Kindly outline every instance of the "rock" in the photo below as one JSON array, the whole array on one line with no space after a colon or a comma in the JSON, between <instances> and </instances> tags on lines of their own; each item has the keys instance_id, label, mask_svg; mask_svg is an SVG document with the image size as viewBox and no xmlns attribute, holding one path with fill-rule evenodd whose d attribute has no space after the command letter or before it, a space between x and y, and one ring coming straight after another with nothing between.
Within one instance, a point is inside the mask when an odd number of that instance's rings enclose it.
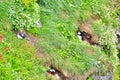
<instances>
[{"instance_id":1,"label":"rock","mask_svg":"<svg viewBox=\"0 0 120 80\"><path fill-rule=\"evenodd\" d=\"M93 80L114 80L113 75L113 73L109 73L109 74L105 76L101 76L97 75L93 76Z\"/></svg>"},{"instance_id":2,"label":"rock","mask_svg":"<svg viewBox=\"0 0 120 80\"><path fill-rule=\"evenodd\" d=\"M41 28L42 27L42 23L39 21L37 21L36 24L38 28Z\"/></svg>"}]
</instances>

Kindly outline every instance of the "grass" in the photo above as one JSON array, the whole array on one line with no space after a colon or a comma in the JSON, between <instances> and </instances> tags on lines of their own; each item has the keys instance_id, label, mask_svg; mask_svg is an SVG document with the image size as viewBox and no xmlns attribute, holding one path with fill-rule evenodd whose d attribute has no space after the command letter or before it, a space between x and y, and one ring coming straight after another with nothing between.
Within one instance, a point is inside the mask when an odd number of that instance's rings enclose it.
<instances>
[{"instance_id":1,"label":"grass","mask_svg":"<svg viewBox=\"0 0 120 80\"><path fill-rule=\"evenodd\" d=\"M36 53L35 48L31 46L28 42L25 41L27 40L21 40L17 39L15 35L14 36L13 32L6 32L4 35L4 39L1 45L0 50L2 57L2 59L0 61L0 76L1 74L0 80L10 80L23 79L21 80L29 79L36 80L34 79L39 79L43 78L43 80L45 80L45 68L40 64L43 64L43 60L39 59L35 54ZM39 73L39 77L38 75ZM41 74L42 73L44 74Z\"/></svg>"},{"instance_id":2,"label":"grass","mask_svg":"<svg viewBox=\"0 0 120 80\"><path fill-rule=\"evenodd\" d=\"M45 3L43 7L43 4L41 5L43 9L43 11L41 11L41 15L44 15L42 16L41 17L41 21L43 22L43 26L44 26L40 32L40 36L41 38L45 38L45 40L43 39L45 42L44 44L42 40L41 43L42 47L45 43L45 51L49 51L46 53L51 53L53 56L53 52L58 56L59 53L54 51L54 48L58 48L62 50L63 54L69 55L69 54L73 54L73 55L78 57L78 61L80 59L81 61L81 54L82 56L84 62L82 63L88 63L90 62L84 61L87 58L84 56L88 55L86 51L85 53L85 50L87 47L88 46L83 43L78 41L74 35L77 28L77 22L78 20L82 22L85 22L88 18L88 20L90 19L90 15L91 13L94 14L99 15L100 19L99 19L93 23L92 28L95 33L100 37L101 43L100 41L101 45L107 44L109 48L112 44L114 47L114 49L112 53L115 53L116 56L117 52L114 45L115 45L116 37L114 33L115 29L116 29L116 25L112 26L111 27L111 23L113 23L113 21L109 21L115 17L110 17L110 19L107 19L110 15L111 14L105 15L105 11L113 4L106 3L109 1L105 1L104 4L100 4L104 2L100 1L82 1L81 3L76 1L75 2L73 1L62 1L60 2L66 5L60 5L56 6L57 4L57 2L55 1L52 2L47 1L43 1L40 3ZM102 53L99 49L99 47L97 47L95 53L95 55L99 55L104 56L104 50ZM66 16L68 15L70 17L66 18L63 18L61 15L61 11L64 11ZM87 56L88 61L91 59L95 59L92 63L95 64L97 59L98 58L91 58L94 56L90 56L90 58L90 59ZM111 35L107 35L111 30L113 34ZM75 10L81 11L74 14ZM83 6L79 7L78 6L78 5L82 4L83 2ZM75 73L79 70L74 71L75 69L73 71L69 70L72 72L76 72ZM61 58L59 63L62 64ZM103 10L102 8L104 5L105 9ZM97 3L94 5L90 5L92 2L92 4ZM92 13L93 10L96 11L96 13L94 12ZM90 50L92 47L93 46L90 46ZM76 62L73 63L78 63L76 59ZM56 43L59 42L63 44ZM62 48L60 47L63 45L64 45ZM114 59L116 61L117 59L118 58ZM98 10L99 12L98 14L97 12ZM107 16L107 18L103 18ZM74 64L71 66L75 66ZM80 67L81 67L80 63L79 66ZM63 66L66 67L67 69L67 66ZM52 4L54 2L53 6ZM55 64L57 62L56 60ZM110 13L111 9L109 12ZM77 15L78 13L78 17ZM51 47L52 45L52 49ZM66 51L67 49L68 51ZM67 52L69 51L69 53ZM85 59L83 58L85 57ZM57 60L59 60L58 58ZM71 59L70 61L72 61ZM77 7L77 10L76 8ZM62 33L59 33L60 32ZM55 44L57 45L54 45ZM77 45L78 44L80 45ZM72 46L74 47L71 47ZM90 65L89 66L90 68Z\"/></svg>"},{"instance_id":3,"label":"grass","mask_svg":"<svg viewBox=\"0 0 120 80\"><path fill-rule=\"evenodd\" d=\"M77 1L71 0L57 0L59 1L53 0L52 1L46 0L40 0L39 4L40 6L40 20L42 23L43 27L39 29L33 28L31 28L30 34L34 33L38 33L33 35L36 35L39 39L39 41L37 47L41 49L45 52L43 53L45 54L44 58L37 57L36 52L36 47L33 46L25 40L19 40L16 36L11 30L13 26L11 22L8 18L8 10L10 5L7 0L6 1L0 2L0 14L0 34L4 36L3 42L1 43L0 44L0 55L2 55L2 57L0 60L0 80L14 80L18 79L25 80L46 80L46 73L47 67L44 66L44 65L46 61L49 65L52 64L57 67L59 67L64 71L66 71L72 75L74 75L78 76L82 75L88 71L92 68L97 66L102 67L98 65L99 60L102 64L103 63L107 60L113 65L115 70L117 70L116 65L118 64L117 59L117 54L116 47L115 43L116 39L114 32L117 27L117 21L113 20L117 17L112 11L114 9L113 5L116 5L108 0L97 0L99 1L93 0L86 0L88 1L80 0L82 1L76 0ZM93 22L92 27L93 32L99 36L100 40L100 44L102 45L106 44L108 48L109 47L113 47L112 48L110 56L107 55L105 51L100 48L102 47L88 45L84 43L75 36L76 28L77 30L78 24L77 26L78 21L82 22L86 22L87 20L91 20L91 14L94 14L99 16L98 20ZM116 72L115 79L116 80L119 78L119 72ZM102 65L107 67L109 65L106 64ZM111 33L111 35L108 34ZM107 53L109 53L108 50Z\"/></svg>"},{"instance_id":4,"label":"grass","mask_svg":"<svg viewBox=\"0 0 120 80\"><path fill-rule=\"evenodd\" d=\"M36 53L35 47L34 47L31 45L25 40L19 40L16 36L11 30L13 30L10 28L12 28L9 20L7 14L8 16L8 12L7 12L9 8L10 7L6 5L9 5L8 2L9 1L2 1L4 2L0 2L0 11L1 9L0 16L0 30L1 28L0 32L0 36L1 34L4 38L0 44L0 56L1 54L0 63L0 80L21 80L19 79L24 80L39 80L37 79L45 80L46 78L45 76L46 72L45 74L46 70L44 66L43 68L43 65L41 65L44 61L39 58L35 55Z\"/></svg>"}]
</instances>

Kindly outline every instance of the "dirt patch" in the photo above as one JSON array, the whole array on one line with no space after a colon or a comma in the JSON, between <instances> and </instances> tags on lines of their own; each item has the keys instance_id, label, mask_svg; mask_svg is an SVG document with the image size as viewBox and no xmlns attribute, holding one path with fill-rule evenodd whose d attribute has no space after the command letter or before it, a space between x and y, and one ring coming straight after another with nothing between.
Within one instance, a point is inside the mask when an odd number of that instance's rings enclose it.
<instances>
[{"instance_id":1,"label":"dirt patch","mask_svg":"<svg viewBox=\"0 0 120 80\"><path fill-rule=\"evenodd\" d=\"M38 41L38 38L35 36L27 34L26 37L26 38L31 45L36 46Z\"/></svg>"},{"instance_id":2,"label":"dirt patch","mask_svg":"<svg viewBox=\"0 0 120 80\"><path fill-rule=\"evenodd\" d=\"M31 45L35 47L36 51L36 54L40 57L42 58L46 56L45 55L44 51L42 51L38 46L37 48L37 44L39 40L36 36L31 35L27 34L27 37L26 37L28 41Z\"/></svg>"},{"instance_id":3,"label":"dirt patch","mask_svg":"<svg viewBox=\"0 0 120 80\"><path fill-rule=\"evenodd\" d=\"M88 21L83 23L82 22L78 22L78 24L79 28L78 28L80 32L86 32L90 34L93 34L93 31L91 29L91 24L92 26L91 22Z\"/></svg>"},{"instance_id":4,"label":"dirt patch","mask_svg":"<svg viewBox=\"0 0 120 80\"><path fill-rule=\"evenodd\" d=\"M84 50L86 51L86 52L91 55L94 54L94 50L88 48Z\"/></svg>"},{"instance_id":5,"label":"dirt patch","mask_svg":"<svg viewBox=\"0 0 120 80\"><path fill-rule=\"evenodd\" d=\"M2 36L4 35L0 35L0 43L2 43L4 37Z\"/></svg>"},{"instance_id":6,"label":"dirt patch","mask_svg":"<svg viewBox=\"0 0 120 80\"><path fill-rule=\"evenodd\" d=\"M6 46L3 48L3 52L6 52L10 50L11 49L7 46Z\"/></svg>"},{"instance_id":7,"label":"dirt patch","mask_svg":"<svg viewBox=\"0 0 120 80\"><path fill-rule=\"evenodd\" d=\"M39 48L37 48L36 51L37 55L43 58L45 57L45 53Z\"/></svg>"},{"instance_id":8,"label":"dirt patch","mask_svg":"<svg viewBox=\"0 0 120 80\"><path fill-rule=\"evenodd\" d=\"M69 17L66 12L67 11L63 10L60 12L60 16L64 19L68 19Z\"/></svg>"},{"instance_id":9,"label":"dirt patch","mask_svg":"<svg viewBox=\"0 0 120 80\"><path fill-rule=\"evenodd\" d=\"M92 26L93 22L99 19L100 19L99 16L91 14L90 13L91 19L89 19L84 22L82 22L78 21L77 26L78 24L78 28L77 32L85 32L91 37L88 42L93 45L96 44L98 44L99 39L97 35L93 33L95 32L92 31Z\"/></svg>"},{"instance_id":10,"label":"dirt patch","mask_svg":"<svg viewBox=\"0 0 120 80\"><path fill-rule=\"evenodd\" d=\"M101 18L99 16L91 13L90 12L91 22L92 23L95 21L99 20Z\"/></svg>"},{"instance_id":11,"label":"dirt patch","mask_svg":"<svg viewBox=\"0 0 120 80\"><path fill-rule=\"evenodd\" d=\"M89 14L91 18L87 20L84 22L78 21L77 25L78 25L80 31L83 32L83 31L88 33L92 35L94 34L95 35L92 30L92 28L91 30L93 22L99 20L100 19L98 15L95 15L91 13L89 13Z\"/></svg>"},{"instance_id":12,"label":"dirt patch","mask_svg":"<svg viewBox=\"0 0 120 80\"><path fill-rule=\"evenodd\" d=\"M0 61L2 58L2 54L0 54Z\"/></svg>"}]
</instances>

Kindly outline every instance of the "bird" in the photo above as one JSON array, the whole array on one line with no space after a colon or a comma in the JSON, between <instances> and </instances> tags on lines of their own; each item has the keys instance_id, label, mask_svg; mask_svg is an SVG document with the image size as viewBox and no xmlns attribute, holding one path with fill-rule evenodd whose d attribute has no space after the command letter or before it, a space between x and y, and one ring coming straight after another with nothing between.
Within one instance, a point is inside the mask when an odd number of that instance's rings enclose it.
<instances>
[{"instance_id":1,"label":"bird","mask_svg":"<svg viewBox=\"0 0 120 80\"><path fill-rule=\"evenodd\" d=\"M49 70L47 70L48 73L56 77L57 80L68 80L68 77L65 76L62 71L61 71L57 69L52 66L51 66Z\"/></svg>"},{"instance_id":2,"label":"bird","mask_svg":"<svg viewBox=\"0 0 120 80\"><path fill-rule=\"evenodd\" d=\"M23 32L19 32L18 31L17 36L19 39L23 39L26 38L26 34L22 33Z\"/></svg>"},{"instance_id":3,"label":"bird","mask_svg":"<svg viewBox=\"0 0 120 80\"><path fill-rule=\"evenodd\" d=\"M78 31L77 34L77 36L80 40L89 42L91 38L91 35L86 32L82 32Z\"/></svg>"},{"instance_id":4,"label":"bird","mask_svg":"<svg viewBox=\"0 0 120 80\"><path fill-rule=\"evenodd\" d=\"M77 36L81 41L82 39L81 32L77 32Z\"/></svg>"}]
</instances>

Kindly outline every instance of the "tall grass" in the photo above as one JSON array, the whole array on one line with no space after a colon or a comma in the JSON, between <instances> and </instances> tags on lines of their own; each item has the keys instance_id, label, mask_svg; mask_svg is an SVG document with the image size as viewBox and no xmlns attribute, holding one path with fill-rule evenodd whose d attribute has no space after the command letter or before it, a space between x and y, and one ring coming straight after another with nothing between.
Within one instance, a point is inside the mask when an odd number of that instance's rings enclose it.
<instances>
[{"instance_id":1,"label":"tall grass","mask_svg":"<svg viewBox=\"0 0 120 80\"><path fill-rule=\"evenodd\" d=\"M1 30L4 29L9 30L10 28L10 24L7 17L8 13L9 5L7 1L1 1L0 4L0 11L1 9L0 14L0 28ZM7 26L4 26L5 25ZM1 32L2 31L0 31L0 32Z\"/></svg>"},{"instance_id":2,"label":"tall grass","mask_svg":"<svg viewBox=\"0 0 120 80\"><path fill-rule=\"evenodd\" d=\"M35 55L36 53L35 47L34 47L29 43L25 40L19 40L16 36L12 31L11 29L12 27L10 22L8 18L8 13L10 5L11 2L7 2L9 1L7 0L0 2L0 36L2 35L4 37L2 43L0 43L0 56L1 54L0 61L0 80L37 80L42 79L40 80L45 80L46 76L45 78L46 70L43 66L43 64L44 60L42 60Z\"/></svg>"},{"instance_id":3,"label":"tall grass","mask_svg":"<svg viewBox=\"0 0 120 80\"><path fill-rule=\"evenodd\" d=\"M53 62L56 66L59 65L63 70L67 70L74 73L81 74L85 71L93 67L99 66L98 65L97 61L102 61L103 61L106 59L110 60L112 56L113 60L112 65L115 62L116 65L113 65L114 67L118 64L117 59L117 51L115 45L116 47L116 37L114 33L114 32L117 26L117 21L113 20L117 17L112 13L114 3L113 5L109 0L102 0L104 1L97 0L99 1L93 0L86 0L88 1L80 0L75 0L77 1L71 0L57 0L59 1L53 0L52 1L46 0L40 0L39 4L41 7L41 20L43 24L43 27L40 33L41 42L40 40L40 46L44 47L45 50L48 55L48 56L53 57ZM86 45L80 41L79 41L75 35L75 32L78 26L77 27L77 23L78 21L82 22L86 22L86 21L91 19L91 14L100 16L99 17L99 19L97 21L93 22L92 27L93 32L97 34L99 36L101 45L107 45L107 47L112 47L111 53L112 52L111 57L110 57L107 55L106 54L105 50L101 50L99 47L91 46ZM93 55L90 56L85 50L85 49L89 48L95 50ZM64 12L63 14L68 17L62 17L61 13L62 11ZM114 34L109 35L109 33L113 33ZM104 59L102 60L101 57L104 57ZM77 66L77 70L76 68L73 68ZM64 57L66 58L68 59L64 59ZM69 68L68 70L68 66L69 64ZM65 64L63 63L66 62Z\"/></svg>"},{"instance_id":4,"label":"tall grass","mask_svg":"<svg viewBox=\"0 0 120 80\"><path fill-rule=\"evenodd\" d=\"M57 67L73 75L77 75L79 76L90 70L91 68L96 67L99 69L98 67L105 66L106 69L108 66L107 64L103 64L99 66L99 62L102 63L107 60L114 66L114 70L118 63L117 60L117 54L115 42L116 38L115 34L111 34L109 33L113 33L117 26L117 22L114 20L116 17L112 12L114 3L113 5L109 0L97 0L99 1L93 0L40 0L39 2L40 8L41 6L40 13L40 20L43 26L43 27L37 30L38 33L37 36L39 40L37 47L41 49L44 53L45 54L44 58L40 58L36 57L36 51L35 47L30 45L26 40L18 40L13 32L9 31L9 32L5 29L6 27L4 19L8 21L9 27L8 31L11 27L12 27L7 17L9 6L5 6L9 3L4 2L0 2L0 11L4 11L0 13L0 20L4 22L0 22L0 27L1 31L0 33L5 37L3 42L1 43L0 47L0 51L3 57L0 61L0 79L3 80L9 80L20 79L25 80L23 79L30 80L28 79L37 80L45 80L45 76L47 68L43 66L45 61L46 63L52 64ZM78 21L82 22L86 22L86 21L91 19L91 14L99 15L99 19L92 24L92 29L95 34L97 34L100 39L100 44L105 44L112 48L110 56L107 55L105 51L100 48L102 47L89 45L84 43L76 37L76 31L78 27L77 22L78 24ZM108 50L107 51L109 54Z\"/></svg>"}]
</instances>

